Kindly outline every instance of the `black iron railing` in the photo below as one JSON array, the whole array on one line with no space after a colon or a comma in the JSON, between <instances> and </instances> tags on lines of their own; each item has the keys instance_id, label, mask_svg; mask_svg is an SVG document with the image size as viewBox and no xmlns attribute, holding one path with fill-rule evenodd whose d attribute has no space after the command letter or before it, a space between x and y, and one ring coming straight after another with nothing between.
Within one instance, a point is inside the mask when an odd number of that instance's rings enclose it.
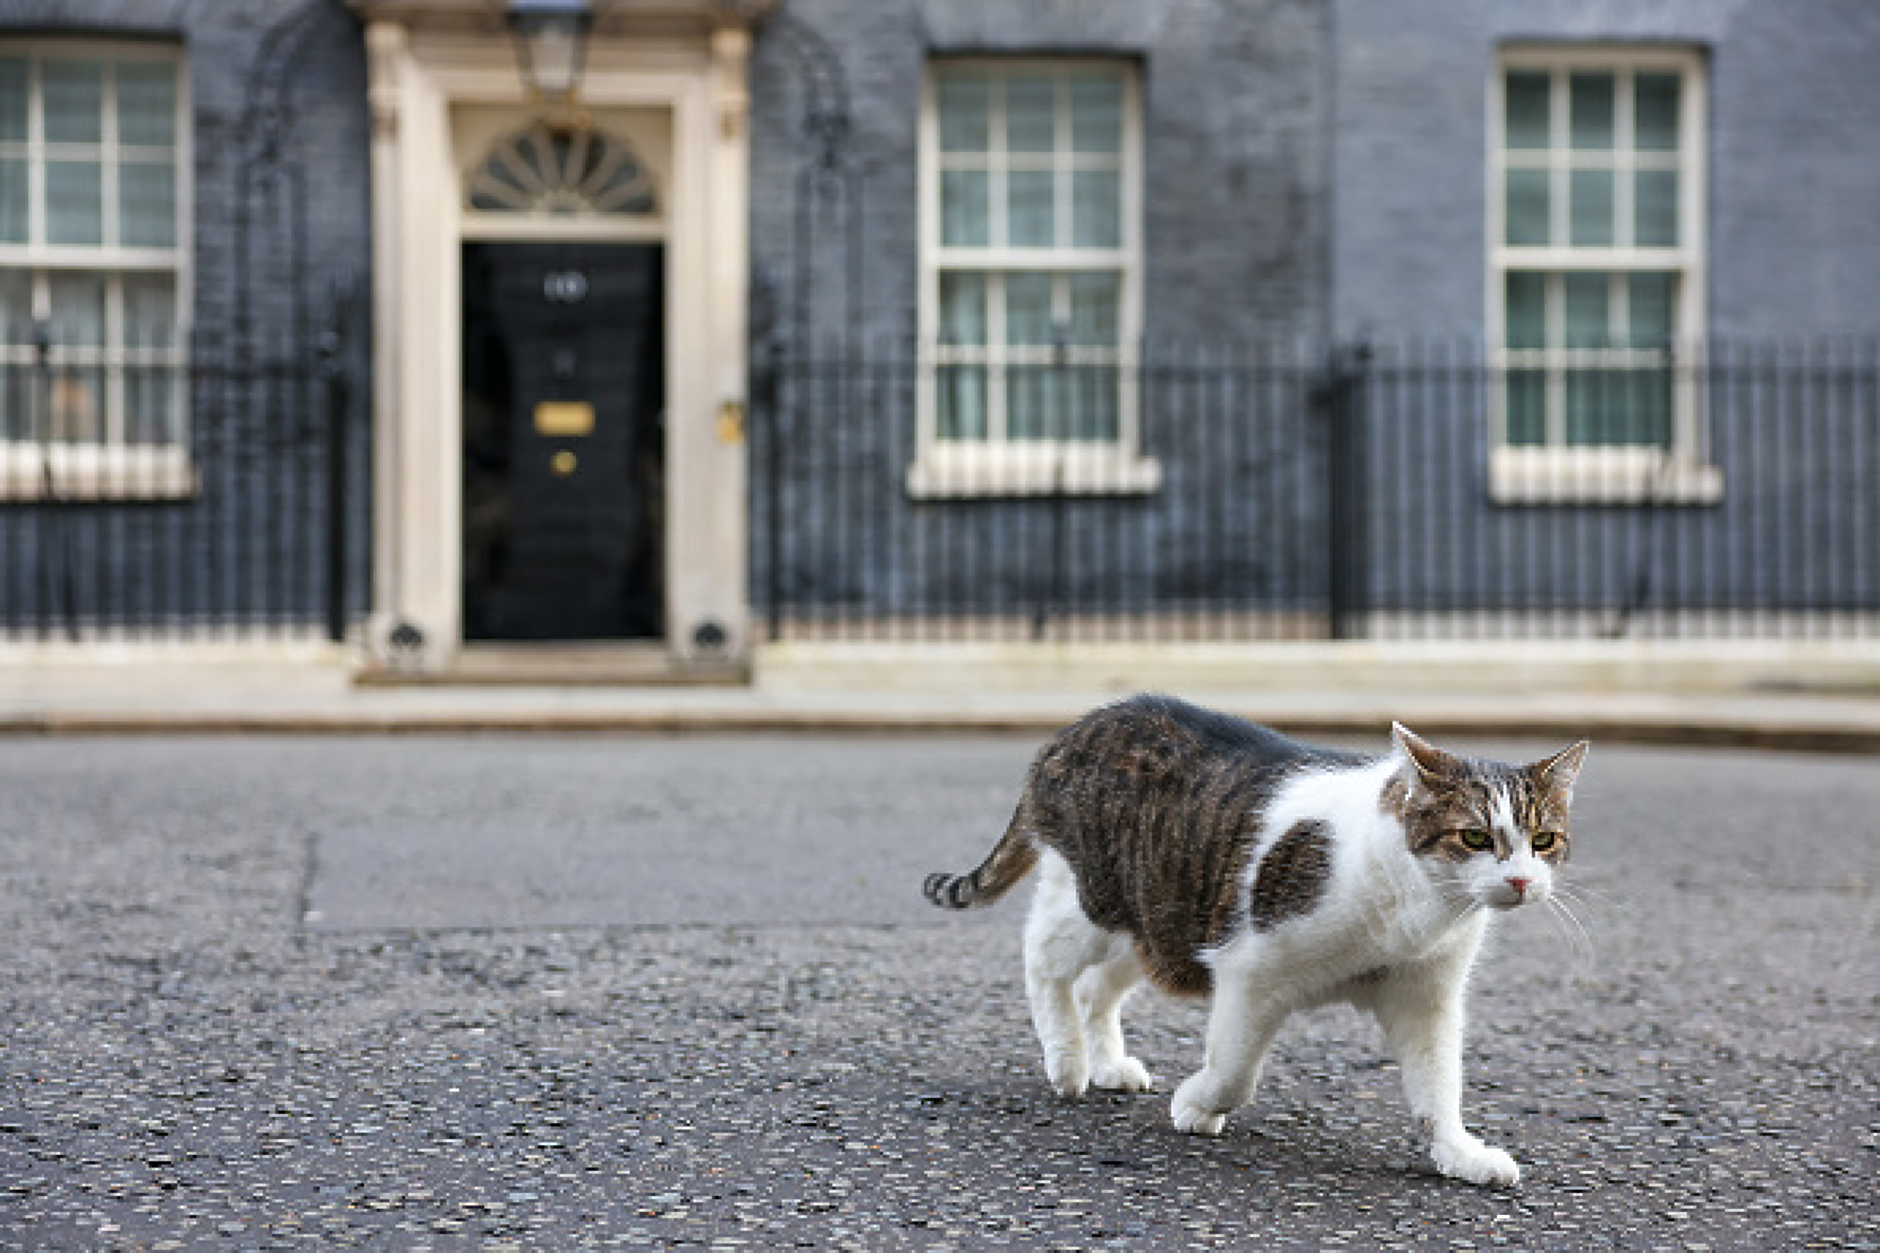
<instances>
[{"instance_id":1,"label":"black iron railing","mask_svg":"<svg viewBox=\"0 0 1880 1253\"><path fill-rule=\"evenodd\" d=\"M1120 361L1013 354L1010 364L961 366L943 350L833 344L762 354L753 449L753 598L771 638L1130 639L1880 636L1880 348L1846 340L1803 344L1716 343L1651 353L1584 350L1495 362L1474 346L1440 344L1145 351Z\"/></svg>"},{"instance_id":2,"label":"black iron railing","mask_svg":"<svg viewBox=\"0 0 1880 1253\"><path fill-rule=\"evenodd\" d=\"M362 433L336 344L307 363L233 365L127 354L106 362L50 346L0 361L0 640L173 640L342 637L364 609Z\"/></svg>"}]
</instances>

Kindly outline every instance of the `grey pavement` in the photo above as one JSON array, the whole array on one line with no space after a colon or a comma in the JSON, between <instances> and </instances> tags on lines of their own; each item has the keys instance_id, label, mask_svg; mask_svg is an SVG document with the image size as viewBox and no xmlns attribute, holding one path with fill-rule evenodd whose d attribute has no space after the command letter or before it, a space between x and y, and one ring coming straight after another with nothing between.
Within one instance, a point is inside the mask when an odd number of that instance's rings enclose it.
<instances>
[{"instance_id":1,"label":"grey pavement","mask_svg":"<svg viewBox=\"0 0 1880 1253\"><path fill-rule=\"evenodd\" d=\"M1484 1191L1440 1179L1425 1166L1374 1030L1349 1012L1323 1011L1289 1027L1261 1095L1216 1141L1171 1132L1163 1096L1056 1099L1036 1058L1017 963L1018 900L967 917L932 912L917 895L922 873L970 865L1002 826L1032 747L1026 736L838 736L835 735L16 738L0 744L0 926L0 1246L11 1248L1288 1248L1873 1248L1880 1245L1880 964L1879 773L1865 757L1597 745L1581 790L1572 878L1586 935L1537 914L1506 920L1475 983L1465 1116L1525 1165L1519 1192ZM1202 1010L1145 992L1129 1014L1134 1048L1165 1081L1197 1063Z\"/></svg>"}]
</instances>

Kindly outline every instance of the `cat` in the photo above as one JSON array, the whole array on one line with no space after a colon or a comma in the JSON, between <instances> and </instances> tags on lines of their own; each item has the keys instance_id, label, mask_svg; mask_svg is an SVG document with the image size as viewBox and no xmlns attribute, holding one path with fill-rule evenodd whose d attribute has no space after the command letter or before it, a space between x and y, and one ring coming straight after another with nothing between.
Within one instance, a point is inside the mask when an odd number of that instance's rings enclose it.
<instances>
[{"instance_id":1,"label":"cat","mask_svg":"<svg viewBox=\"0 0 1880 1253\"><path fill-rule=\"evenodd\" d=\"M1124 1047L1120 1015L1124 999L1144 977L1171 994L1212 996L1204 1065L1172 1094L1171 1120L1183 1132L1219 1135L1230 1112L1251 1100L1275 1034L1289 1013L1342 999L1375 1014L1400 1064L1405 1094L1439 1171L1480 1185L1515 1186L1521 1174L1512 1156L1466 1131L1460 1111L1464 987L1492 915L1547 900L1570 848L1569 809L1586 742L1524 766L1451 755L1393 723L1393 751L1381 757L1306 746L1259 725L1162 696L1143 695L1097 710L1060 732L1039 751L1006 834L978 868L965 875L931 874L923 886L929 901L951 910L988 905L1038 866L1041 879L1023 932L1026 988L1050 1083L1063 1096L1080 1096L1088 1086L1132 1092L1151 1090L1152 1076Z\"/></svg>"}]
</instances>

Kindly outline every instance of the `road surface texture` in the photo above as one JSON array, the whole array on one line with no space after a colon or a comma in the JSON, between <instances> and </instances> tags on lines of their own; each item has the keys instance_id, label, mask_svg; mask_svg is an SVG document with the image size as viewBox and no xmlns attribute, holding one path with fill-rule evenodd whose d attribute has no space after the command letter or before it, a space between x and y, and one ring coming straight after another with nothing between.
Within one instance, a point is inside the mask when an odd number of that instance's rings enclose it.
<instances>
[{"instance_id":1,"label":"road surface texture","mask_svg":"<svg viewBox=\"0 0 1880 1253\"><path fill-rule=\"evenodd\" d=\"M1203 1009L1144 991L1131 1005L1132 1046L1164 1083L1162 1095L1059 1100L1044 1084L1017 962L1022 896L981 914L945 915L920 900L923 874L971 866L1000 833L1034 744L1013 738L760 738L13 740L0 745L0 1033L0 1248L920 1248L1880 1248L1880 770L1871 759L1595 747L1580 792L1572 881L1586 896L1586 939L1538 912L1505 920L1474 985L1465 1117L1524 1165L1519 1191L1487 1191L1436 1177L1415 1140L1374 1026L1347 1010L1324 1010L1287 1028L1257 1100L1215 1141L1170 1130L1165 1091L1199 1062Z\"/></svg>"}]
</instances>

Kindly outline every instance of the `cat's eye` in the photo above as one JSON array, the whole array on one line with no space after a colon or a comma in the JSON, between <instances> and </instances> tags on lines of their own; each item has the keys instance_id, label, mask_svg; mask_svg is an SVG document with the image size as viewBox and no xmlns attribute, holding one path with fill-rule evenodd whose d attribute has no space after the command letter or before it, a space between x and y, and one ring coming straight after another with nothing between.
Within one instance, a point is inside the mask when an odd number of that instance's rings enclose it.
<instances>
[{"instance_id":1,"label":"cat's eye","mask_svg":"<svg viewBox=\"0 0 1880 1253\"><path fill-rule=\"evenodd\" d=\"M1530 840L1531 849L1537 853L1544 853L1554 848L1558 842L1558 834L1551 831L1538 831L1533 834Z\"/></svg>"},{"instance_id":2,"label":"cat's eye","mask_svg":"<svg viewBox=\"0 0 1880 1253\"><path fill-rule=\"evenodd\" d=\"M1486 851L1491 847L1493 842L1488 831L1480 829L1461 829L1455 833L1462 844L1467 848L1473 851Z\"/></svg>"}]
</instances>

